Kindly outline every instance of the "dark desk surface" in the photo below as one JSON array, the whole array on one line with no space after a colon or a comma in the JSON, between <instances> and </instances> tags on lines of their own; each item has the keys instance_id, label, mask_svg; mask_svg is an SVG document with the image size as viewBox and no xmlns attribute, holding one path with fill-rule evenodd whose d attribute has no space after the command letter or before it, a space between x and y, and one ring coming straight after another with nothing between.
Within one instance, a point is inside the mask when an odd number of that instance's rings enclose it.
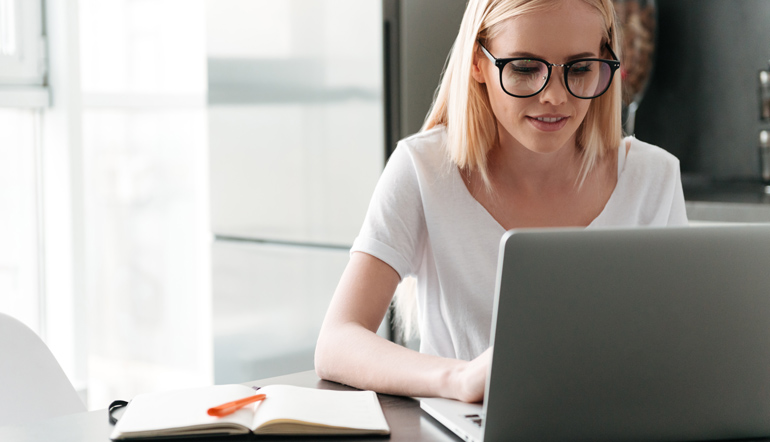
<instances>
[{"instance_id":1,"label":"dark desk surface","mask_svg":"<svg viewBox=\"0 0 770 442\"><path fill-rule=\"evenodd\" d=\"M25 425L0 427L0 441L27 442L49 441L54 442L108 442L112 427L109 423L106 409L63 416ZM379 394L379 399L391 430L390 441L456 441L460 440L420 409L418 402L410 398ZM284 384L332 390L347 390L351 388L336 383L320 380L312 370L289 375L265 379L246 383L248 385L264 386L274 384ZM274 438L260 436L257 438L247 437L208 438L203 440L225 440L230 442L244 440L255 440L266 441L273 440L287 442L295 440L309 441L309 438L290 438L286 437ZM341 440L352 442L359 441L383 440L379 437L353 438L347 437ZM329 442L334 438L323 438Z\"/></svg>"}]
</instances>

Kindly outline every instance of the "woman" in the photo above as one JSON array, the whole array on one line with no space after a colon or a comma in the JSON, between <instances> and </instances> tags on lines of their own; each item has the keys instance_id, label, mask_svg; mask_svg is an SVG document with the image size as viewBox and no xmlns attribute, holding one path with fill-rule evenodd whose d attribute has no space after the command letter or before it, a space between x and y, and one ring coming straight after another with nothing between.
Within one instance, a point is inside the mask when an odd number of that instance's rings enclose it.
<instances>
[{"instance_id":1,"label":"woman","mask_svg":"<svg viewBox=\"0 0 770 442\"><path fill-rule=\"evenodd\" d=\"M316 348L316 372L323 378L385 393L415 396L439 396L468 401L481 401L491 355L489 345L496 264L500 238L506 230L521 227L681 225L687 222L677 160L663 150L632 138L622 139L620 115L621 85L617 74L619 43L614 11L610 0L470 0L432 109L421 132L400 142L388 163L376 189L363 227L351 250L351 257L329 308ZM411 275L417 277L419 326L422 344L419 353L396 345L375 335L401 278Z\"/></svg>"}]
</instances>

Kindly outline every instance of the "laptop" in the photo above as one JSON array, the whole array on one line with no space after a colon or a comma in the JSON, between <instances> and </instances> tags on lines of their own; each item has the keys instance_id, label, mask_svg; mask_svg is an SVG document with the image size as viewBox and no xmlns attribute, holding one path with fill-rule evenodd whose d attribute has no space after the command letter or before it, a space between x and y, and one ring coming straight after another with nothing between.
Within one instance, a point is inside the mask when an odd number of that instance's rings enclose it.
<instances>
[{"instance_id":1,"label":"laptop","mask_svg":"<svg viewBox=\"0 0 770 442\"><path fill-rule=\"evenodd\" d=\"M770 437L770 225L725 225L698 227L588 230L580 229L540 229L509 231L501 241L492 332L493 357L483 405L433 398L419 400L422 409L467 441L633 441L708 440Z\"/></svg>"}]
</instances>

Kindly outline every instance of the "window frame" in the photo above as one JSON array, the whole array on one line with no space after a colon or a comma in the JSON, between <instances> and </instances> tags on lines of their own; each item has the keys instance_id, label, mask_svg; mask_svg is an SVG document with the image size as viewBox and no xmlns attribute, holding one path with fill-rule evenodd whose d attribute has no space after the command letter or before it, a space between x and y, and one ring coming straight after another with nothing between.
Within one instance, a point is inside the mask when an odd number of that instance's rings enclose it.
<instances>
[{"instance_id":1,"label":"window frame","mask_svg":"<svg viewBox=\"0 0 770 442\"><path fill-rule=\"evenodd\" d=\"M46 86L47 80L47 52L44 28L44 17L43 0L4 0L13 5L13 11L15 16L14 25L14 34L16 50L11 54L0 54L0 107L40 108L48 106L50 102L49 94Z\"/></svg>"},{"instance_id":2,"label":"window frame","mask_svg":"<svg viewBox=\"0 0 770 442\"><path fill-rule=\"evenodd\" d=\"M45 57L41 0L5 0L14 4L14 10L16 17L15 35L17 48L14 54L0 54L0 82L3 86L16 85L34 85L43 86L45 78Z\"/></svg>"}]
</instances>

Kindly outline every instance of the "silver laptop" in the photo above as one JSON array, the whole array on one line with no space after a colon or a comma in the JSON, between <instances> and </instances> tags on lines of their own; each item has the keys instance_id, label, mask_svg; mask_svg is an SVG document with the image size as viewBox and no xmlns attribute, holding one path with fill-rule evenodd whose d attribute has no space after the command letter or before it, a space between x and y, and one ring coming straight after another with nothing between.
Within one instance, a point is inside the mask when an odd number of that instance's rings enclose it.
<instances>
[{"instance_id":1,"label":"silver laptop","mask_svg":"<svg viewBox=\"0 0 770 442\"><path fill-rule=\"evenodd\" d=\"M770 437L770 225L732 225L657 229L559 230L536 229L507 232L501 242L492 339L494 353L483 404L466 404L443 399L421 399L421 407L464 439L476 441L553 441L707 440Z\"/></svg>"}]
</instances>

